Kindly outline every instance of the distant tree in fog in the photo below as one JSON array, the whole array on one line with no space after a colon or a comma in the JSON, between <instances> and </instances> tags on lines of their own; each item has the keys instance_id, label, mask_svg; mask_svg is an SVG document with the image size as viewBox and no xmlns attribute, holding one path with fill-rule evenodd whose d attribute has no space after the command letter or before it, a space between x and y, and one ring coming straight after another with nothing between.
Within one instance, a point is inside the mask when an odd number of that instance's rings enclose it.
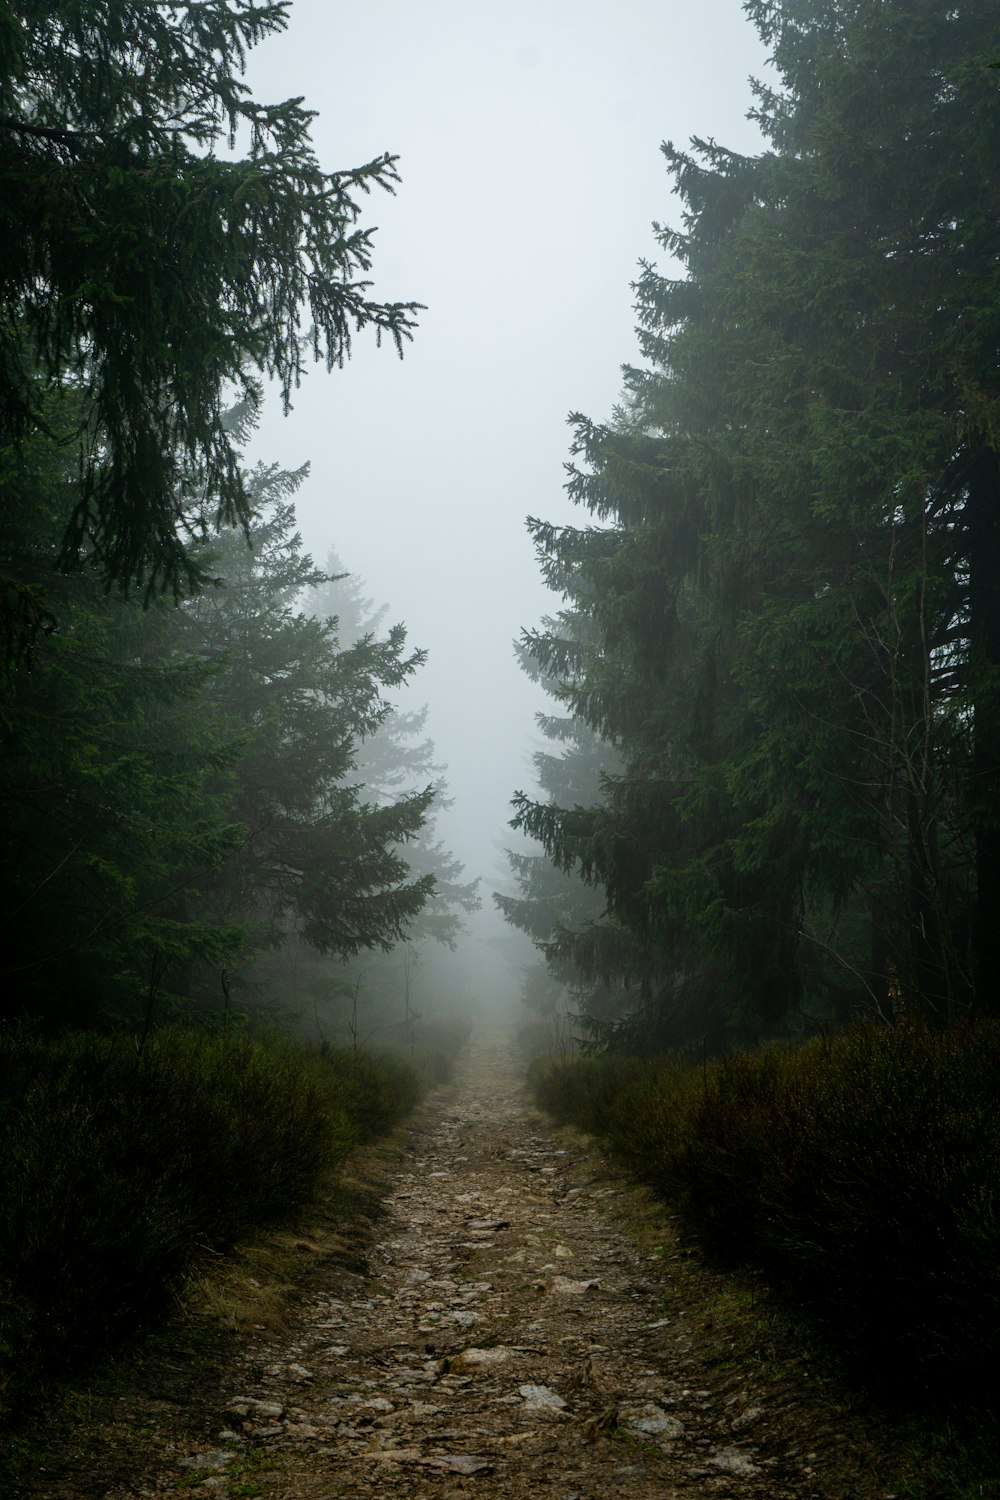
<instances>
[{"instance_id":1,"label":"distant tree in fog","mask_svg":"<svg viewBox=\"0 0 1000 1500\"><path fill-rule=\"evenodd\" d=\"M279 945L293 932L319 952L345 957L375 946L391 947L415 919L434 890L431 877L412 873L403 852L423 828L434 795L430 785L376 800L367 796L357 767L362 745L393 711L384 694L402 685L422 665L423 653L407 648L405 628L396 625L384 637L341 643L335 624L301 611L304 592L323 583L325 577L303 550L289 493L301 476L262 466L247 476L257 517L251 526L252 549L232 530L213 544L213 566L223 586L203 591L184 608L198 649L224 663L210 690L216 708L243 737L233 812L246 831L240 854L225 866L218 892L223 915L255 927L264 946Z\"/></svg>"},{"instance_id":2,"label":"distant tree in fog","mask_svg":"<svg viewBox=\"0 0 1000 1500\"><path fill-rule=\"evenodd\" d=\"M539 954L540 966L530 966L522 977L522 1001L530 1009L543 1013L569 1008L585 1026L601 1025L620 1010L627 985L619 961L609 968L603 957L620 936L608 920L606 896L599 881L582 874L586 850L567 843L558 860L551 860L540 846L527 845L505 851L510 889L495 891L492 899L507 921L530 938ZM578 716L564 711L536 715L536 725L551 748L533 750L531 758L542 800L551 808L591 809L602 801L604 775L618 764L617 751ZM566 611L543 621L540 633L549 641L563 643L562 671L572 677L573 654L580 648L580 621ZM516 650L522 669L562 706L563 694L558 677L546 673L527 639ZM531 800L518 793L519 803ZM583 957L585 943L591 958Z\"/></svg>"},{"instance_id":3,"label":"distant tree in fog","mask_svg":"<svg viewBox=\"0 0 1000 1500\"><path fill-rule=\"evenodd\" d=\"M0 541L0 563L21 567L45 589L51 628L36 644L32 668L15 672L0 737L0 795L5 856L0 884L5 1013L87 1025L219 1010L230 985L237 1006L247 998L242 979L262 954L306 949L338 959L396 943L416 920L435 889L432 873L410 867L404 852L423 830L433 794L430 785L369 799L357 773L358 748L392 710L385 697L419 667L423 655L407 649L403 628L342 646L332 624L301 613L302 594L325 577L303 552L291 499L302 476L262 465L245 476L256 514L250 547L235 528L220 535L198 562L220 581L180 607L106 593L93 573L61 575L56 566L59 530L77 478L59 443L38 435L30 441L35 505L12 515ZM267 998L289 1005L288 973Z\"/></svg>"},{"instance_id":4,"label":"distant tree in fog","mask_svg":"<svg viewBox=\"0 0 1000 1500\"><path fill-rule=\"evenodd\" d=\"M478 880L463 880L464 868L436 833L435 814L449 806L445 767L435 760L435 746L425 733L427 709L406 710L391 702L374 731L363 736L356 747L355 774L362 796L376 806L429 789L432 795L421 829L397 851L415 877L431 882L429 897L407 927L405 942L417 946L429 940L453 949L462 932L464 916L479 909ZM370 648L385 636L384 624L389 605L376 606L366 593L366 584L344 567L337 552L331 549L326 560L326 579L306 595L306 610L321 619L335 619L337 633L346 645ZM405 982L413 988L412 957L404 973L403 953L371 953L343 971L364 986L369 1006L379 998L391 1004Z\"/></svg>"}]
</instances>

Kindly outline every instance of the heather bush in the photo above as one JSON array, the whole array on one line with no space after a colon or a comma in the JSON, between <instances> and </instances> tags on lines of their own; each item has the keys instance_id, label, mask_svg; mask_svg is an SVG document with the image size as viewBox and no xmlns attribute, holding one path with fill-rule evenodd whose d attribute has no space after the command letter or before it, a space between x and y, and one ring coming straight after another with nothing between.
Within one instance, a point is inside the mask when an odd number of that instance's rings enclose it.
<instances>
[{"instance_id":1,"label":"heather bush","mask_svg":"<svg viewBox=\"0 0 1000 1500\"><path fill-rule=\"evenodd\" d=\"M816 1320L857 1373L894 1391L935 1401L993 1395L1000 1352L1000 1100L1000 1025L986 1024L936 1033L913 1024L893 1030L866 1026L833 1040L817 1039L797 1050L773 1048L693 1069L668 1060L601 1058L535 1066L538 1100L562 1119L599 1133L634 1170L678 1206L683 1224L717 1261L758 1266L782 1294Z\"/></svg>"},{"instance_id":2,"label":"heather bush","mask_svg":"<svg viewBox=\"0 0 1000 1500\"><path fill-rule=\"evenodd\" d=\"M422 1085L415 1072L395 1053L381 1051L376 1054L342 1048L322 1047L321 1055L329 1071L333 1094L352 1123L360 1141L368 1141L388 1130L417 1103Z\"/></svg>"},{"instance_id":3,"label":"heather bush","mask_svg":"<svg viewBox=\"0 0 1000 1500\"><path fill-rule=\"evenodd\" d=\"M467 1019L456 1016L442 1016L437 1018L421 1019L413 1027L399 1026L389 1041L374 1050L379 1058L394 1059L416 1075L422 1091L450 1081L459 1055L469 1038L472 1027Z\"/></svg>"},{"instance_id":4,"label":"heather bush","mask_svg":"<svg viewBox=\"0 0 1000 1500\"><path fill-rule=\"evenodd\" d=\"M159 1311L197 1250L224 1250L253 1228L291 1222L314 1201L331 1171L354 1144L390 1128L417 1100L418 1080L401 1062L348 1052L325 1055L292 1042L162 1032L138 1050L133 1039L74 1035L43 1039L15 1029L0 1034L0 1404L12 1402L40 1374L67 1367L103 1348Z\"/></svg>"},{"instance_id":5,"label":"heather bush","mask_svg":"<svg viewBox=\"0 0 1000 1500\"><path fill-rule=\"evenodd\" d=\"M650 1065L645 1060L623 1055L609 1054L598 1057L574 1056L566 1060L537 1059L529 1069L529 1081L540 1104L562 1122L602 1135L610 1133L618 1122L624 1091L633 1080L644 1075Z\"/></svg>"}]
</instances>

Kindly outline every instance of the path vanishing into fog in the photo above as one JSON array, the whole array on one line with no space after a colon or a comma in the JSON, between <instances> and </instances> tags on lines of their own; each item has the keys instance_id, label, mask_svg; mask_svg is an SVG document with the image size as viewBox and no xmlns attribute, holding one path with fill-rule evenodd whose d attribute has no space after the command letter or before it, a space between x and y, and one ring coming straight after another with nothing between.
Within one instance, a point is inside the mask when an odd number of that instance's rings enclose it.
<instances>
[{"instance_id":1,"label":"path vanishing into fog","mask_svg":"<svg viewBox=\"0 0 1000 1500\"><path fill-rule=\"evenodd\" d=\"M182 1434L160 1450L154 1471L101 1491L112 1500L177 1492L294 1500L381 1496L551 1496L574 1500L747 1496L873 1500L886 1492L865 1479L865 1455L802 1399L797 1371L729 1360L717 1322L718 1283L680 1254L661 1223L659 1238L629 1233L625 1218L643 1196L615 1181L593 1150L575 1138L551 1139L525 1093L522 1064L508 1038L484 1034L473 1040L454 1082L421 1108L407 1140L365 1273L336 1265L310 1276L289 1336L248 1345L224 1373L200 1442Z\"/></svg>"}]
</instances>

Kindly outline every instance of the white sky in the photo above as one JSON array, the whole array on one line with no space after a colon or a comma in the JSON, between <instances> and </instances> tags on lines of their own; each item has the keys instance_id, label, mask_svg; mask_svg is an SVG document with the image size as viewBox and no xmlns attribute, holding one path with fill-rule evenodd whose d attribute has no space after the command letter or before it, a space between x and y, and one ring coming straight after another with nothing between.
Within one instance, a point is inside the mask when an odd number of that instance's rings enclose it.
<instances>
[{"instance_id":1,"label":"white sky","mask_svg":"<svg viewBox=\"0 0 1000 1500\"><path fill-rule=\"evenodd\" d=\"M530 787L534 711L546 705L515 665L510 642L559 603L541 584L523 519L578 520L562 493L570 410L606 418L620 392L620 366L635 358L632 282L640 259L658 260L651 222L677 223L679 211L658 145L702 135L738 150L756 151L760 138L744 116L752 103L747 77L764 73L764 52L736 0L506 0L489 6L464 0L372 0L351 7L332 0L294 0L289 30L252 53L247 80L260 100L302 95L318 114L312 135L327 169L357 165L387 150L398 155L402 182L396 197L373 196L365 222L379 225L372 278L379 300L418 300L428 306L404 360L362 338L344 372L311 374L286 420L274 398L253 450L254 457L312 470L296 504L307 547L321 563L330 544L431 659L412 689L413 700L430 704L429 729L456 801L440 826L451 846L489 891L514 789Z\"/></svg>"}]
</instances>

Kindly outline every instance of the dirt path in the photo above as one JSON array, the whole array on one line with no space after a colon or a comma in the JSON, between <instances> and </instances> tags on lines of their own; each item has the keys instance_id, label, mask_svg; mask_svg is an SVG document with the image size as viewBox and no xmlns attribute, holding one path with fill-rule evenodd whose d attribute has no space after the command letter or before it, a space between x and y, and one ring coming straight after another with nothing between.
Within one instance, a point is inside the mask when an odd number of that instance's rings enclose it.
<instances>
[{"instance_id":1,"label":"dirt path","mask_svg":"<svg viewBox=\"0 0 1000 1500\"><path fill-rule=\"evenodd\" d=\"M548 1137L523 1093L521 1064L505 1039L479 1036L473 1043L455 1085L425 1106L411 1135L366 1276L335 1267L314 1274L288 1339L247 1347L222 1373L216 1406L205 1417L200 1440L175 1435L147 1475L97 1491L114 1500L178 1493L294 1500L382 1496L551 1496L563 1500L722 1497L873 1500L887 1493L875 1480L864 1440L803 1399L804 1366L730 1363L722 1296L668 1244L630 1236L619 1221L630 1190L617 1186L585 1146L564 1148Z\"/></svg>"}]
</instances>

